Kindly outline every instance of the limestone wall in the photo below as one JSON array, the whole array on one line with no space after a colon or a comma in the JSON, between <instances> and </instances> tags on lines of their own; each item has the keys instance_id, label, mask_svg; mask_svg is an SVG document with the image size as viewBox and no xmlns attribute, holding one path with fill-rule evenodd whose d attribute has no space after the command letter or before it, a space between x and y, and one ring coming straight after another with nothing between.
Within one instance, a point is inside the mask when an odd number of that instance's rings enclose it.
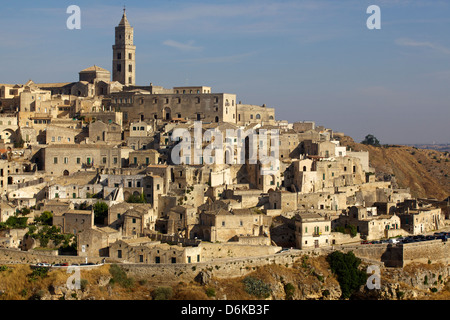
<instances>
[{"instance_id":1,"label":"limestone wall","mask_svg":"<svg viewBox=\"0 0 450 320\"><path fill-rule=\"evenodd\" d=\"M441 262L448 265L450 260L450 242L443 242L440 240L433 240L431 241L427 241L414 243L404 244L402 245L403 249L403 261L404 265L414 262L425 263L432 262L430 263Z\"/></svg>"},{"instance_id":2,"label":"limestone wall","mask_svg":"<svg viewBox=\"0 0 450 320\"><path fill-rule=\"evenodd\" d=\"M0 248L0 263L27 263L32 264L41 262L52 263L83 263L86 261L86 257L72 256L66 256L64 255L58 256L56 250L46 251L40 251L36 250L24 251L16 250L12 249ZM95 258L98 259L94 261L90 259L87 261L92 263L101 262L101 258Z\"/></svg>"},{"instance_id":3,"label":"limestone wall","mask_svg":"<svg viewBox=\"0 0 450 320\"><path fill-rule=\"evenodd\" d=\"M291 266L300 258L301 254L288 252L284 254L272 255L249 258L248 257L242 258L230 259L191 264L155 264L151 265L137 264L122 264L121 268L125 270L129 276L135 277L137 279L152 279L152 282L164 284L173 283L177 283L181 281L188 282L193 280L201 271L209 273L212 277L223 278L233 278L243 276L255 270L259 266L270 264L280 264L284 266Z\"/></svg>"},{"instance_id":4,"label":"limestone wall","mask_svg":"<svg viewBox=\"0 0 450 320\"><path fill-rule=\"evenodd\" d=\"M201 242L202 252L202 257L203 261L208 261L227 258L246 257L259 256L273 254L282 249L280 247L272 246L250 245L246 244L226 243L213 243Z\"/></svg>"}]
</instances>

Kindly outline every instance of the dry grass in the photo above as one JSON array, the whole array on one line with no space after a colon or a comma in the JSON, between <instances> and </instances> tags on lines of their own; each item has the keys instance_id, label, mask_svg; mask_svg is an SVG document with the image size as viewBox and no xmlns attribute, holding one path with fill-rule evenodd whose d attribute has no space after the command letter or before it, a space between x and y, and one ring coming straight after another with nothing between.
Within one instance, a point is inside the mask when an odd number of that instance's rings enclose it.
<instances>
[{"instance_id":1,"label":"dry grass","mask_svg":"<svg viewBox=\"0 0 450 320\"><path fill-rule=\"evenodd\" d=\"M349 146L356 151L369 151L370 165L375 168L377 173L394 174L397 182L401 188L405 188L410 187L413 197L425 197L443 199L447 197L450 192L450 156L442 152L431 150L421 149L405 146L383 148L385 147L374 147L356 143L349 137L345 137L342 145Z\"/></svg>"}]
</instances>

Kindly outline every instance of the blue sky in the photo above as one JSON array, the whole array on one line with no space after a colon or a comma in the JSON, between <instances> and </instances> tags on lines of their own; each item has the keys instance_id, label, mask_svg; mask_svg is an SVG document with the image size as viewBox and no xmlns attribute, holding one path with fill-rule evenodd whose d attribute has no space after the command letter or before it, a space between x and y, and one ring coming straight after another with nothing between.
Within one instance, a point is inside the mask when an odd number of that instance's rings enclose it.
<instances>
[{"instance_id":1,"label":"blue sky","mask_svg":"<svg viewBox=\"0 0 450 320\"><path fill-rule=\"evenodd\" d=\"M169 88L184 85L205 85L213 87L214 92L237 93L237 99L243 103L276 107L276 119L293 121L312 120L319 124L347 134L360 142L366 134L372 133L383 143L450 143L450 5L450 1L429 0L304 0L225 0L77 1L24 1L3 3L0 15L0 83L24 83L29 79L38 82L62 82L77 81L79 71L94 64L110 70L115 27L121 19L123 4L127 6L127 16L135 32L137 84L144 85L151 83ZM381 30L370 30L366 27L367 7L374 4L381 8ZM81 30L68 30L65 24L69 16L65 11L69 5L78 5L81 10Z\"/></svg>"}]
</instances>

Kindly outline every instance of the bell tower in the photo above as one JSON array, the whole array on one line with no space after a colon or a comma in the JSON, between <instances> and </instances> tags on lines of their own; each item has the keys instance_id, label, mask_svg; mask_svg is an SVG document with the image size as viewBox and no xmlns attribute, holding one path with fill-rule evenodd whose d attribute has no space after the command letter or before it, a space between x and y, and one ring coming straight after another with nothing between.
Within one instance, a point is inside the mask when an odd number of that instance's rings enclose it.
<instances>
[{"instance_id":1,"label":"bell tower","mask_svg":"<svg viewBox=\"0 0 450 320\"><path fill-rule=\"evenodd\" d=\"M135 52L136 48L133 44L133 38L134 32L126 17L126 10L124 7L122 19L119 24L115 29L115 44L112 46L113 50L113 63L112 67L113 73L113 81L117 81L127 86L135 86L135 74L136 70L135 65Z\"/></svg>"}]
</instances>

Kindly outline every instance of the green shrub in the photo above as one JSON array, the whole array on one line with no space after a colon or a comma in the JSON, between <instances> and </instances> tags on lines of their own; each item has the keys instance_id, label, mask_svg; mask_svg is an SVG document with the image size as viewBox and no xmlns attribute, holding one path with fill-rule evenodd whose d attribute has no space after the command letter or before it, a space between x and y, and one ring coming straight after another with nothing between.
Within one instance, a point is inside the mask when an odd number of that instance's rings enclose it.
<instances>
[{"instance_id":1,"label":"green shrub","mask_svg":"<svg viewBox=\"0 0 450 320\"><path fill-rule=\"evenodd\" d=\"M211 288L207 288L206 291L206 295L209 297L215 297L216 295L215 289L210 287Z\"/></svg>"},{"instance_id":2,"label":"green shrub","mask_svg":"<svg viewBox=\"0 0 450 320\"><path fill-rule=\"evenodd\" d=\"M93 207L94 213L94 223L97 224L104 224L105 218L107 218L108 214L108 205L104 202L100 202L102 201L95 203Z\"/></svg>"},{"instance_id":3,"label":"green shrub","mask_svg":"<svg viewBox=\"0 0 450 320\"><path fill-rule=\"evenodd\" d=\"M293 284L292 283L288 283L284 285L285 296L285 300L293 300L293 297L295 292L295 288Z\"/></svg>"},{"instance_id":4,"label":"green shrub","mask_svg":"<svg viewBox=\"0 0 450 320\"><path fill-rule=\"evenodd\" d=\"M268 298L272 292L269 284L264 283L262 280L254 278L255 277L249 276L243 279L243 281L245 290L248 294L253 295L259 298Z\"/></svg>"},{"instance_id":5,"label":"green shrub","mask_svg":"<svg viewBox=\"0 0 450 320\"><path fill-rule=\"evenodd\" d=\"M124 288L130 288L134 286L134 279L132 278L127 277L127 276L124 270L120 268L117 264L112 264L110 267L109 271L112 276L111 280L110 281L111 285L116 283Z\"/></svg>"},{"instance_id":6,"label":"green shrub","mask_svg":"<svg viewBox=\"0 0 450 320\"><path fill-rule=\"evenodd\" d=\"M342 298L345 299L350 298L353 293L362 285L364 285L367 280L367 274L358 268L361 262L361 260L355 256L353 252L349 252L345 254L339 251L335 251L327 256L327 260L333 273L337 275L337 279L340 285L342 292Z\"/></svg>"},{"instance_id":7,"label":"green shrub","mask_svg":"<svg viewBox=\"0 0 450 320\"><path fill-rule=\"evenodd\" d=\"M39 279L40 278L44 278L48 276L48 268L46 267L36 267L38 268L33 268L32 273L28 275L29 281L35 281Z\"/></svg>"},{"instance_id":8,"label":"green shrub","mask_svg":"<svg viewBox=\"0 0 450 320\"><path fill-rule=\"evenodd\" d=\"M89 283L87 279L81 279L80 282L80 288L83 292L84 291L87 289L88 283Z\"/></svg>"},{"instance_id":9,"label":"green shrub","mask_svg":"<svg viewBox=\"0 0 450 320\"><path fill-rule=\"evenodd\" d=\"M151 295L154 300L169 300L171 299L173 295L173 291L171 287L159 287L154 290L153 290Z\"/></svg>"}]
</instances>

